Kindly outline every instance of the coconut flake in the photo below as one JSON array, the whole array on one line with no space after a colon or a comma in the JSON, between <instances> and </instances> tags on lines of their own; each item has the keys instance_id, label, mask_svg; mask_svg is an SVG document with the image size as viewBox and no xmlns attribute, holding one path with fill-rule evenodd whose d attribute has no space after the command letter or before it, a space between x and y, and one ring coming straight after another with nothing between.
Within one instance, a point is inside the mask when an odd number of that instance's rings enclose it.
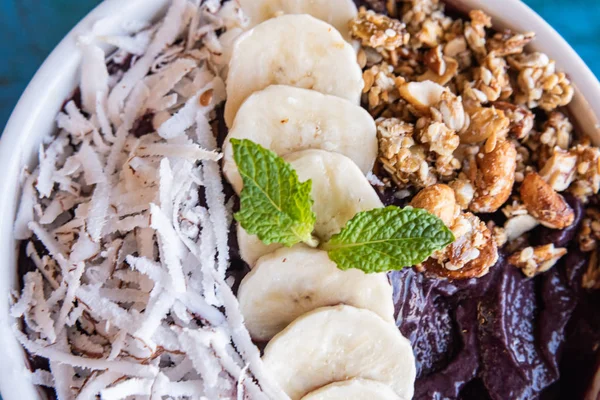
<instances>
[{"instance_id":1,"label":"coconut flake","mask_svg":"<svg viewBox=\"0 0 600 400\"><path fill-rule=\"evenodd\" d=\"M66 323L67 318L73 307L73 302L75 299L75 295L81 283L81 279L85 265L83 262L79 262L74 269L63 278L67 286L67 290L56 323L58 333L60 334Z\"/></svg>"},{"instance_id":2,"label":"coconut flake","mask_svg":"<svg viewBox=\"0 0 600 400\"><path fill-rule=\"evenodd\" d=\"M114 46L128 53L140 56L144 54L148 47L152 38L153 30L151 29L140 32L133 36L102 36L98 37L99 40Z\"/></svg>"},{"instance_id":3,"label":"coconut flake","mask_svg":"<svg viewBox=\"0 0 600 400\"><path fill-rule=\"evenodd\" d=\"M84 142L80 148L77 157L83 169L84 178L87 185L92 185L106 182L106 177L103 171L103 164L96 152L88 143Z\"/></svg>"},{"instance_id":4,"label":"coconut flake","mask_svg":"<svg viewBox=\"0 0 600 400\"><path fill-rule=\"evenodd\" d=\"M108 94L108 84L109 76L105 60L105 53L101 48L94 44L89 44L83 48L82 53L81 80L80 84L82 104L84 110L91 114L98 113L98 104L105 102Z\"/></svg>"},{"instance_id":5,"label":"coconut flake","mask_svg":"<svg viewBox=\"0 0 600 400\"><path fill-rule=\"evenodd\" d=\"M149 379L128 379L109 388L104 389L100 392L102 400L121 400L127 398L128 396L141 395L151 395L153 380Z\"/></svg>"},{"instance_id":6,"label":"coconut flake","mask_svg":"<svg viewBox=\"0 0 600 400\"><path fill-rule=\"evenodd\" d=\"M46 370L38 369L32 372L26 369L23 373L28 377L32 384L41 386L50 387L54 387L55 385L53 376L50 372Z\"/></svg>"},{"instance_id":7,"label":"coconut flake","mask_svg":"<svg viewBox=\"0 0 600 400\"><path fill-rule=\"evenodd\" d=\"M96 375L89 379L85 385L79 393L76 400L96 400L99 393L108 386L114 383L119 379L123 377L123 374L109 371L107 371Z\"/></svg>"},{"instance_id":8,"label":"coconut flake","mask_svg":"<svg viewBox=\"0 0 600 400\"><path fill-rule=\"evenodd\" d=\"M184 134L186 130L194 124L197 112L202 112L206 113L214 108L214 106L223 101L225 97L225 85L223 81L220 77L215 77L211 82L204 87L194 96L188 100L182 109L159 127L158 132L160 136L166 139L170 139Z\"/></svg>"},{"instance_id":9,"label":"coconut flake","mask_svg":"<svg viewBox=\"0 0 600 400\"><path fill-rule=\"evenodd\" d=\"M152 220L151 227L156 230L161 239L161 255L166 265L172 280L173 286L175 291L181 293L185 292L185 286L186 286L180 259L177 253L176 249L180 247L180 242L172 225L158 206L151 204L151 210Z\"/></svg>"},{"instance_id":10,"label":"coconut flake","mask_svg":"<svg viewBox=\"0 0 600 400\"><path fill-rule=\"evenodd\" d=\"M109 205L109 187L107 183L101 183L96 186L90 204L87 221L87 231L94 242L98 242L101 238L103 228L107 221L107 217Z\"/></svg>"},{"instance_id":11,"label":"coconut flake","mask_svg":"<svg viewBox=\"0 0 600 400\"><path fill-rule=\"evenodd\" d=\"M24 240L30 237L32 232L27 225L34 220L34 205L36 204L35 183L38 175L36 171L35 173L29 175L23 185L23 189L20 200L14 227L14 231L15 239L20 240Z\"/></svg>"},{"instance_id":12,"label":"coconut flake","mask_svg":"<svg viewBox=\"0 0 600 400\"><path fill-rule=\"evenodd\" d=\"M180 29L187 0L173 0L172 4L163 20L160 28L157 32L145 55L137 61L133 67L127 71L123 77L111 92L108 101L108 107L110 118L115 125L119 125L121 121L121 114L126 98L131 92L135 84L142 80L147 74L159 53L174 42Z\"/></svg>"},{"instance_id":13,"label":"coconut flake","mask_svg":"<svg viewBox=\"0 0 600 400\"><path fill-rule=\"evenodd\" d=\"M154 85L150 87L151 91L151 94L146 103L146 108L157 110L165 109L159 105L159 101L170 92L181 79L195 68L197 64L195 60L184 58L175 61L169 66L163 69L159 75L158 81Z\"/></svg>"},{"instance_id":14,"label":"coconut flake","mask_svg":"<svg viewBox=\"0 0 600 400\"><path fill-rule=\"evenodd\" d=\"M223 48L215 32L226 26L240 26L235 6L219 16L220 2L174 0L166 18L156 26L139 26L120 36L107 37L104 22L95 24L94 32L78 41L85 58L82 68L81 87L84 113L71 101L58 116L59 134L40 148L40 167L25 179L24 196L14 228L21 238L34 234L50 253L40 258L31 242L25 248L38 270L24 281L23 291L10 311L15 317L22 317L28 329L19 339L32 352L49 359L59 399L96 399L99 394L121 398L175 397L180 398L265 398L264 391L285 399L264 373L259 354L242 323L237 303L224 278L228 262L228 230L232 217L232 199L225 205L216 142L209 119L214 117L214 107L225 99L224 82L214 74L222 70ZM108 68L98 42L115 43L130 52L120 50L107 58L110 63L132 66L127 72ZM149 111L153 113L151 132L134 130L134 125L146 124Z\"/></svg>"},{"instance_id":15,"label":"coconut flake","mask_svg":"<svg viewBox=\"0 0 600 400\"><path fill-rule=\"evenodd\" d=\"M78 202L78 198L70 193L62 192L58 192L52 200L50 204L47 206L39 220L39 224L47 225L52 224L60 215L69 210L73 208Z\"/></svg>"}]
</instances>

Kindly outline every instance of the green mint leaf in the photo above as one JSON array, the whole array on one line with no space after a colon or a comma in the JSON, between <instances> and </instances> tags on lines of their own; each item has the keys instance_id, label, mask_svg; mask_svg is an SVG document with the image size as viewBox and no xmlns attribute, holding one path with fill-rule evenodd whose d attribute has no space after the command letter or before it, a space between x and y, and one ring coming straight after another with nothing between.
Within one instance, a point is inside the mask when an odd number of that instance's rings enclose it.
<instances>
[{"instance_id":1,"label":"green mint leaf","mask_svg":"<svg viewBox=\"0 0 600 400\"><path fill-rule=\"evenodd\" d=\"M312 234L316 218L312 210L313 201L311 195L312 181L300 182L296 172L291 166L273 152L249 140L230 139L233 149L234 158L243 181L244 186L240 195L240 210L234 217L248 233L256 235L264 244L281 243L288 247L300 242L313 243Z\"/></svg>"},{"instance_id":2,"label":"green mint leaf","mask_svg":"<svg viewBox=\"0 0 600 400\"><path fill-rule=\"evenodd\" d=\"M367 273L384 272L418 264L425 260L435 251L443 248L455 240L453 234L440 219L424 210L408 207L403 209L393 206L359 213L345 225L342 231L331 238L323 247L328 253L330 258L342 270L353 268L359 269Z\"/></svg>"}]
</instances>

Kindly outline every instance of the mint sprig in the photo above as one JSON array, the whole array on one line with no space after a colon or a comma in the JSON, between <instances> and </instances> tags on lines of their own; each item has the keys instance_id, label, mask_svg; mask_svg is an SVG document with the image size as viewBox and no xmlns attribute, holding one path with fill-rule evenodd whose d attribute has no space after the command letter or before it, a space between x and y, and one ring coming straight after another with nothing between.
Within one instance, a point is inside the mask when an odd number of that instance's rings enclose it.
<instances>
[{"instance_id":1,"label":"mint sprig","mask_svg":"<svg viewBox=\"0 0 600 400\"><path fill-rule=\"evenodd\" d=\"M315 215L312 210L313 200L311 196L312 181L300 182L296 172L291 166L273 152L249 140L231 139L234 157L236 163L244 184L240 197L240 210L234 217L248 233L256 235L264 244L281 243L288 247L300 242L315 245L312 235L316 219Z\"/></svg>"},{"instance_id":2,"label":"mint sprig","mask_svg":"<svg viewBox=\"0 0 600 400\"><path fill-rule=\"evenodd\" d=\"M300 182L296 172L290 165L274 153L249 140L231 139L235 161L244 184L240 197L240 211L233 216L249 234L257 235L264 244L280 243L288 247L301 242L317 247L319 242L312 235L317 218L312 210L313 201L311 197L312 181ZM369 273L383 272L400 269L421 263L434 252L442 249L455 240L452 233L439 218L422 209L407 207L403 209L393 206L357 213L341 231L325 243L321 243L320 248L328 252L329 257L342 270L353 268Z\"/></svg>"},{"instance_id":3,"label":"mint sprig","mask_svg":"<svg viewBox=\"0 0 600 400\"><path fill-rule=\"evenodd\" d=\"M333 236L330 241L323 245L323 249L328 251L329 258L337 264L338 268L345 270L351 268L359 269L367 273L384 272L418 264L425 260L435 251L442 249L455 240L453 234L440 219L424 210L408 207L403 209L393 206L359 213L347 223L340 233Z\"/></svg>"}]
</instances>

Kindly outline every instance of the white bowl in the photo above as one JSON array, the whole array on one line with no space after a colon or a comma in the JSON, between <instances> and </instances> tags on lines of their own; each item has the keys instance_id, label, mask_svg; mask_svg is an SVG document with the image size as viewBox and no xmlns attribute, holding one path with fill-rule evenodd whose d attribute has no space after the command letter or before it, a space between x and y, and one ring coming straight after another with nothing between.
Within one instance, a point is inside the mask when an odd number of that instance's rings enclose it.
<instances>
[{"instance_id":1,"label":"white bowl","mask_svg":"<svg viewBox=\"0 0 600 400\"><path fill-rule=\"evenodd\" d=\"M102 22L102 29L108 34L115 34L122 30L122 23L128 21L147 21L159 17L170 0L106 0L81 21L54 50L36 74L19 101L4 131L0 144L0 159L4 165L0 185L0 251L2 259L0 266L0 347L3 357L0 367L0 392L4 400L40 399L40 392L24 377L25 354L13 336L10 327L14 322L8 315L8 302L10 290L17 289L16 258L17 243L13 239L12 229L19 197L19 177L24 166L34 167L37 156L37 150L43 138L53 133L55 126L55 116L78 85L78 68L81 57L76 43L79 36L90 31L95 23L107 17L112 17ZM600 144L600 127L596 116L600 116L600 83L580 58L561 36L536 14L519 0L492 1L488 0L447 0L457 7L464 10L480 8L494 17L495 27L512 29L516 31L535 31L538 37L532 48L544 52L557 61L558 68L566 72L577 88L570 112L580 128Z\"/></svg>"}]
</instances>

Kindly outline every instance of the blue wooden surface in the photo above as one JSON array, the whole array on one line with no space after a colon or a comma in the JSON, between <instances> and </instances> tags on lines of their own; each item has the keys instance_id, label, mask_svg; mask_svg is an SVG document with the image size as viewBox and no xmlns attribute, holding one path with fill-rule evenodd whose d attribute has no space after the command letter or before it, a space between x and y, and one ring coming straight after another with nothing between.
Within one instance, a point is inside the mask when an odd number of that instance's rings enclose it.
<instances>
[{"instance_id":1,"label":"blue wooden surface","mask_svg":"<svg viewBox=\"0 0 600 400\"><path fill-rule=\"evenodd\" d=\"M39 66L51 50L79 19L101 0L0 0L0 38L4 39L0 43L0 133L21 93ZM600 0L524 0L553 25L575 48L596 74L600 76L600 26L597 22L600 18Z\"/></svg>"}]
</instances>

